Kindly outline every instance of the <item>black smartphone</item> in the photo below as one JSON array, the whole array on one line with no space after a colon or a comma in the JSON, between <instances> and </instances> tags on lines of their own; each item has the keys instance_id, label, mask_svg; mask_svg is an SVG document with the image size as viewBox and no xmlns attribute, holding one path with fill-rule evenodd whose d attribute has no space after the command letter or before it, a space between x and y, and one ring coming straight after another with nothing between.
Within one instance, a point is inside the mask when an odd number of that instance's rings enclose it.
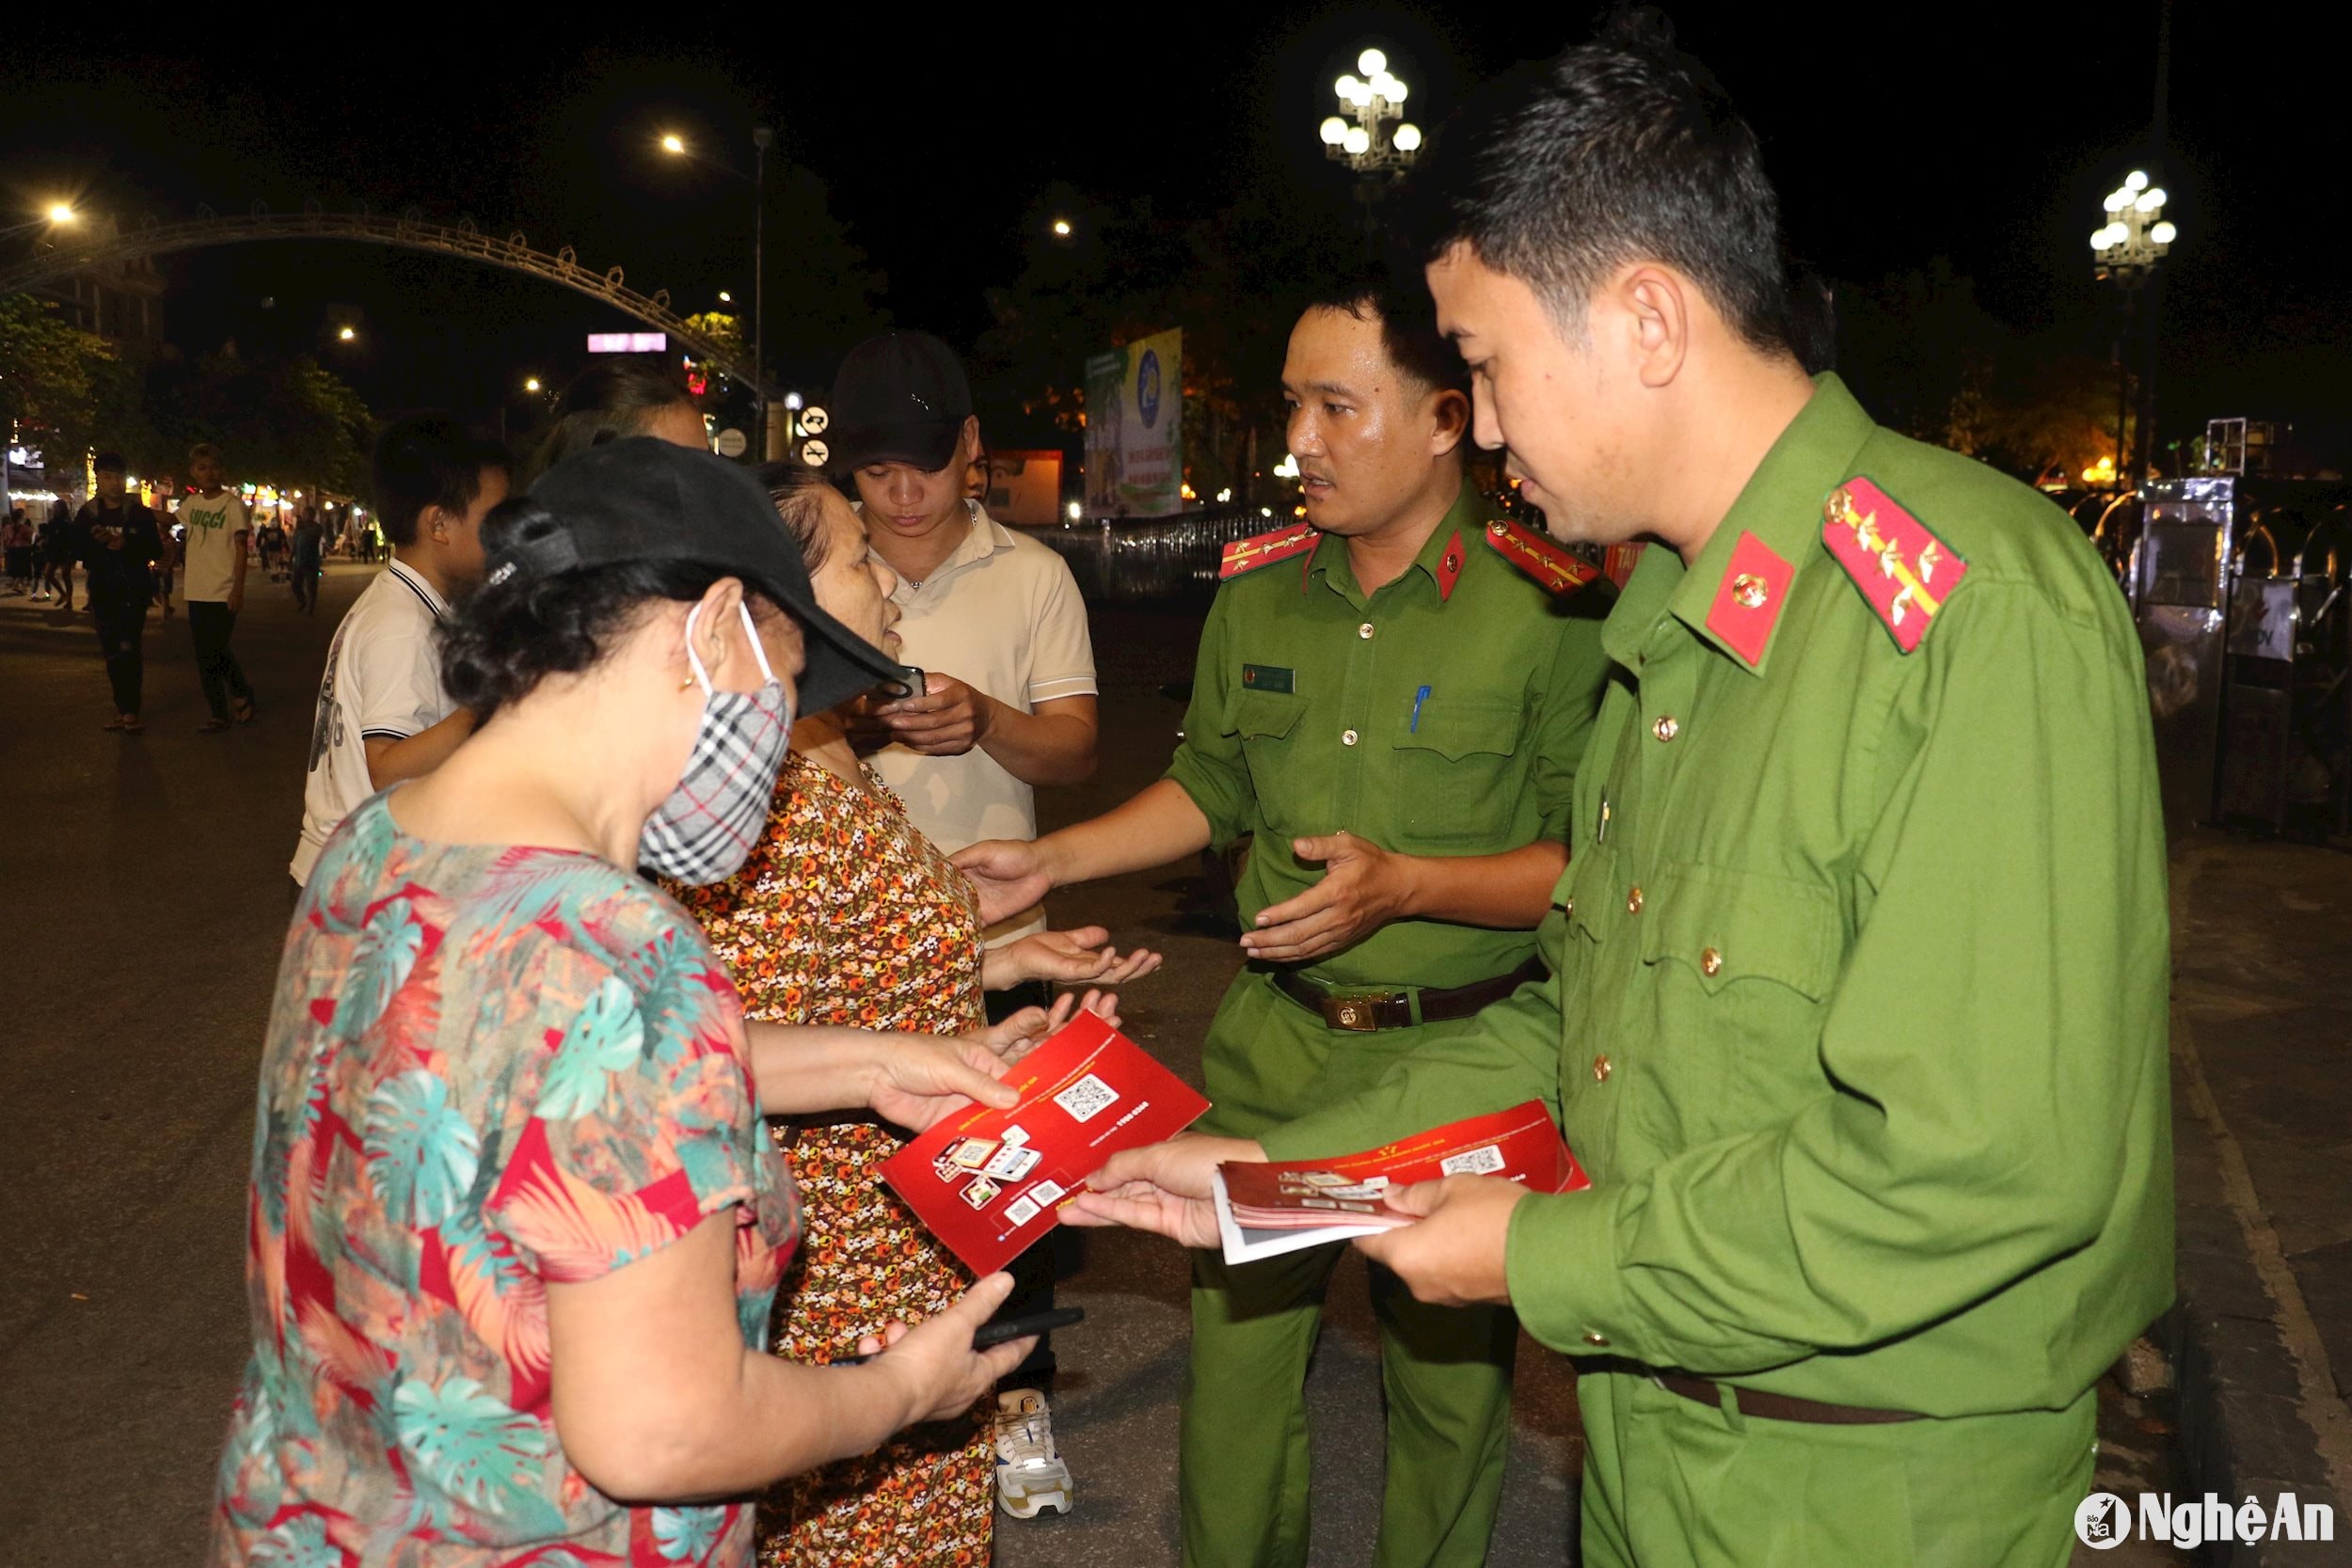
<instances>
[{"instance_id":1,"label":"black smartphone","mask_svg":"<svg viewBox=\"0 0 2352 1568\"><path fill-rule=\"evenodd\" d=\"M927 693L925 672L916 666L901 666L896 674L879 684L875 690L876 697L884 702L893 702Z\"/></svg>"},{"instance_id":2,"label":"black smartphone","mask_svg":"<svg viewBox=\"0 0 2352 1568\"><path fill-rule=\"evenodd\" d=\"M983 1350L1022 1338L1074 1325L1085 1320L1085 1308L1073 1307L1057 1308L1009 1319L994 1320L983 1324L974 1335L973 1349ZM858 1365L875 1358L865 1354L835 1357L828 1364L835 1366Z\"/></svg>"}]
</instances>

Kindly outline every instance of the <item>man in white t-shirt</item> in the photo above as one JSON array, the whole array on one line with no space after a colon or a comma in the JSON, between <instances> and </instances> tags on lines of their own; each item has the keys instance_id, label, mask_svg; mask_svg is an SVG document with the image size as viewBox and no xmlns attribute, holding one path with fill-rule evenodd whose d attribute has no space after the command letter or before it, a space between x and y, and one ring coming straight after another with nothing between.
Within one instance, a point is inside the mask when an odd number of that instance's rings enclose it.
<instances>
[{"instance_id":1,"label":"man in white t-shirt","mask_svg":"<svg viewBox=\"0 0 2352 1568\"><path fill-rule=\"evenodd\" d=\"M302 830L289 870L299 888L336 826L373 793L436 768L472 731L473 715L451 702L441 685L436 630L452 593L479 579L484 569L481 522L509 493L509 459L503 449L476 438L449 415L427 412L389 425L377 442L373 462L373 488L380 524L392 547L390 562L345 613L330 646L310 752Z\"/></svg>"},{"instance_id":2,"label":"man in white t-shirt","mask_svg":"<svg viewBox=\"0 0 2352 1568\"><path fill-rule=\"evenodd\" d=\"M968 386L954 351L927 333L895 332L866 341L847 356L834 383L833 427L837 465L854 477L871 549L898 574L901 658L926 673L926 692L871 709L889 743L870 758L927 836L949 854L977 841L1035 830L1034 786L1085 783L1096 767L1097 684L1085 608L1066 562L1048 546L1002 527L965 496L965 470L981 445ZM1032 910L990 930L992 943L1044 928L1042 911Z\"/></svg>"},{"instance_id":3,"label":"man in white t-shirt","mask_svg":"<svg viewBox=\"0 0 2352 1568\"><path fill-rule=\"evenodd\" d=\"M183 499L176 518L185 531L183 546L183 595L186 604L200 687L211 716L199 727L207 734L227 730L231 721L248 722L257 715L252 689L229 645L236 618L242 608L250 526L240 496L225 486L226 466L222 451L210 442L190 449L189 478L195 493Z\"/></svg>"}]
</instances>

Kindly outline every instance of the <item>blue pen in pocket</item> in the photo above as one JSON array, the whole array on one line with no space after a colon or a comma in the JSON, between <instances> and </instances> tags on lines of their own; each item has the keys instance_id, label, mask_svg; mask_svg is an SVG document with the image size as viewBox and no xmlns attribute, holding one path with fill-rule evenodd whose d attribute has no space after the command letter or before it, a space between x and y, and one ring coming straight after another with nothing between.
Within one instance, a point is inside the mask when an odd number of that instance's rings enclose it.
<instances>
[{"instance_id":1,"label":"blue pen in pocket","mask_svg":"<svg viewBox=\"0 0 2352 1568\"><path fill-rule=\"evenodd\" d=\"M1417 735L1419 720L1421 716L1423 703L1432 694L1433 689L1430 685L1422 685L1418 689L1415 696L1408 727L1408 733Z\"/></svg>"}]
</instances>

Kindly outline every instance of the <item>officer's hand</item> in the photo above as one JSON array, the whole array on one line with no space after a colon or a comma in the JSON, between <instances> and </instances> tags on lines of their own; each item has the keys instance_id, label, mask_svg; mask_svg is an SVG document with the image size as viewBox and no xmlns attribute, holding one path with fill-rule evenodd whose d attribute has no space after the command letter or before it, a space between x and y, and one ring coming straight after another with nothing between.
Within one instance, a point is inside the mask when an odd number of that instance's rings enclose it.
<instances>
[{"instance_id":1,"label":"officer's hand","mask_svg":"<svg viewBox=\"0 0 2352 1568\"><path fill-rule=\"evenodd\" d=\"M1266 1156L1256 1141L1187 1134L1162 1143L1120 1152L1086 1180L1086 1187L1062 1212L1066 1223L1088 1226L1117 1224L1166 1236L1186 1246L1216 1246L1219 1239L1211 1194L1211 1178L1218 1163L1264 1161Z\"/></svg>"},{"instance_id":2,"label":"officer's hand","mask_svg":"<svg viewBox=\"0 0 2352 1568\"><path fill-rule=\"evenodd\" d=\"M1410 886L1406 873L1411 858L1395 855L1343 831L1330 835L1295 839L1292 848L1300 861L1325 863L1325 876L1305 893L1261 911L1254 930L1244 933L1240 943L1249 957L1276 962L1300 962L1319 958L1351 945L1404 913Z\"/></svg>"},{"instance_id":3,"label":"officer's hand","mask_svg":"<svg viewBox=\"0 0 2352 1568\"><path fill-rule=\"evenodd\" d=\"M1505 1268L1506 1231L1513 1208L1528 1195L1521 1184L1493 1177L1455 1177L1401 1187L1386 1195L1390 1208L1417 1216L1415 1223L1354 1242L1367 1256L1396 1273L1418 1300L1438 1305L1508 1304L1510 1299Z\"/></svg>"},{"instance_id":4,"label":"officer's hand","mask_svg":"<svg viewBox=\"0 0 2352 1568\"><path fill-rule=\"evenodd\" d=\"M1025 841L998 840L977 843L955 853L950 862L969 879L978 895L980 923L986 927L1035 905L1053 885L1035 843Z\"/></svg>"},{"instance_id":5,"label":"officer's hand","mask_svg":"<svg viewBox=\"0 0 2352 1568\"><path fill-rule=\"evenodd\" d=\"M929 671L924 692L872 707L870 716L885 727L893 739L924 755L961 755L974 748L989 731L997 706L993 699L954 677Z\"/></svg>"}]
</instances>

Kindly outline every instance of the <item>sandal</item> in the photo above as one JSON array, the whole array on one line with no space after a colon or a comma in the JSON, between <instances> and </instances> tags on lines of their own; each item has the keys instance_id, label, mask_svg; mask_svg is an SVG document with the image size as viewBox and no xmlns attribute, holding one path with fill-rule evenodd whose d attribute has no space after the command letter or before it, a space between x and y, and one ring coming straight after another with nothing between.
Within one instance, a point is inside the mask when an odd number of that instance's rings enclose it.
<instances>
[{"instance_id":1,"label":"sandal","mask_svg":"<svg viewBox=\"0 0 2352 1568\"><path fill-rule=\"evenodd\" d=\"M231 715L235 721L241 723L251 723L258 716L258 705L251 698L238 699L231 706Z\"/></svg>"},{"instance_id":2,"label":"sandal","mask_svg":"<svg viewBox=\"0 0 2352 1568\"><path fill-rule=\"evenodd\" d=\"M218 718L209 718L199 726L199 733L216 733L226 731L230 727L230 721Z\"/></svg>"}]
</instances>

